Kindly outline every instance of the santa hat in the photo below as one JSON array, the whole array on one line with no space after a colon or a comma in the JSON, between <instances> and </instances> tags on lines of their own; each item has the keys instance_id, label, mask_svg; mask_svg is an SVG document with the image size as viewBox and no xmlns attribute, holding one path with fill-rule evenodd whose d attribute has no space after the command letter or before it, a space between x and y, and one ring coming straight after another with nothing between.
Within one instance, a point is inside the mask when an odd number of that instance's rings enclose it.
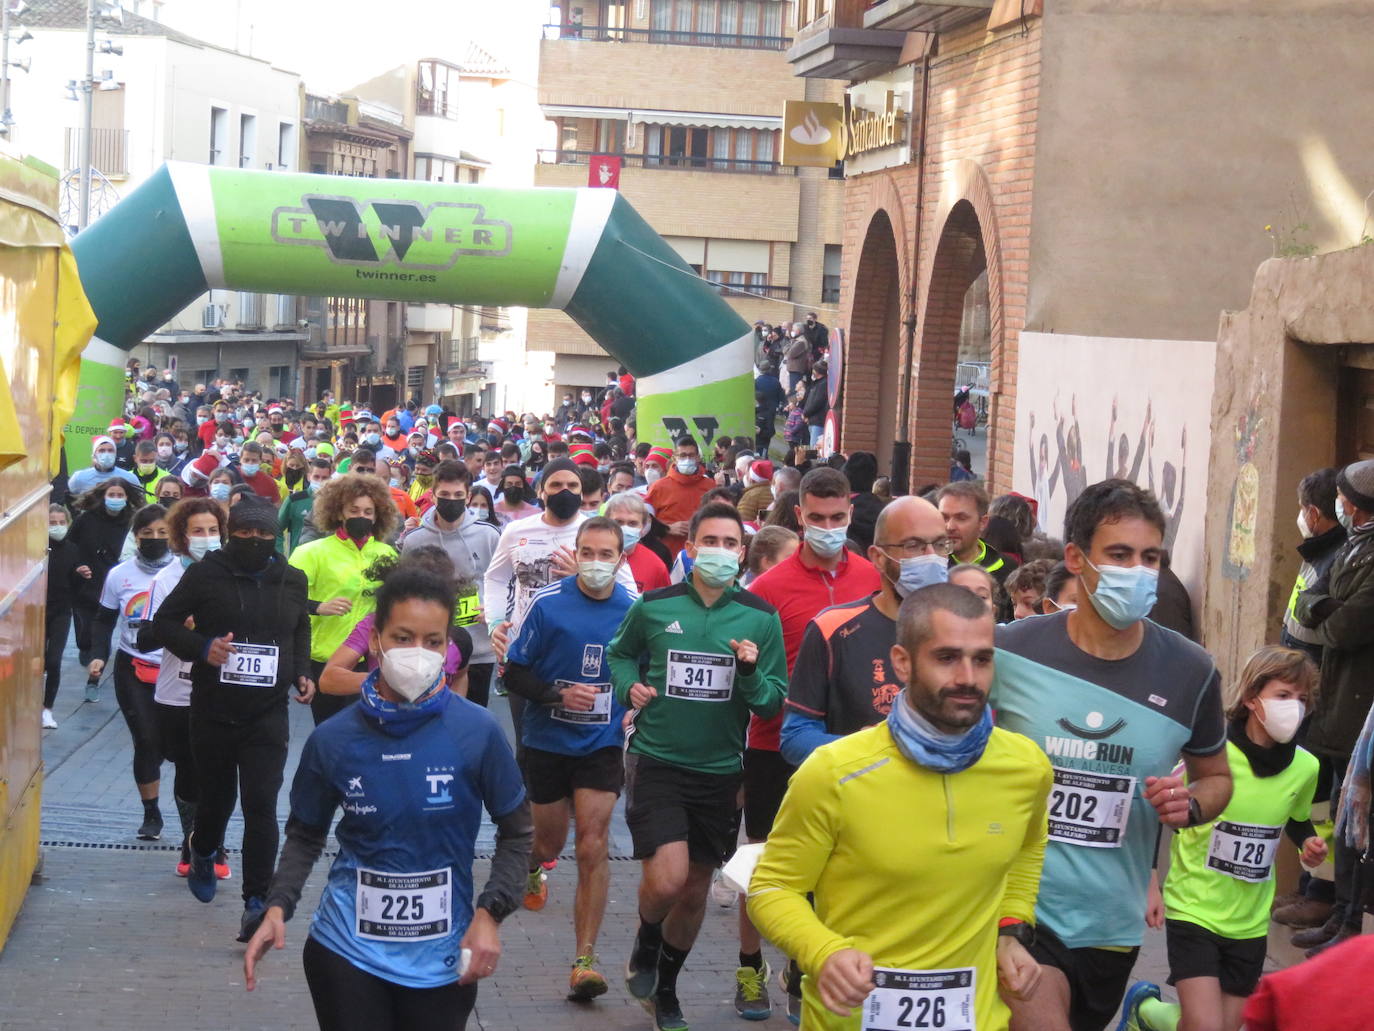
<instances>
[{"instance_id":1,"label":"santa hat","mask_svg":"<svg viewBox=\"0 0 1374 1031\"><path fill-rule=\"evenodd\" d=\"M597 459L590 444L582 443L574 443L569 446L569 457L575 464L593 467L597 466Z\"/></svg>"},{"instance_id":2,"label":"santa hat","mask_svg":"<svg viewBox=\"0 0 1374 1031\"><path fill-rule=\"evenodd\" d=\"M340 408L338 415L340 426L350 425L355 421L353 412L351 408L346 405Z\"/></svg>"},{"instance_id":3,"label":"santa hat","mask_svg":"<svg viewBox=\"0 0 1374 1031\"><path fill-rule=\"evenodd\" d=\"M283 410L281 406L275 404L268 407L267 412L269 416L273 414L283 414Z\"/></svg>"},{"instance_id":4,"label":"santa hat","mask_svg":"<svg viewBox=\"0 0 1374 1031\"><path fill-rule=\"evenodd\" d=\"M751 463L746 475L747 485L752 486L770 482L774 474L773 464L770 460L760 459Z\"/></svg>"},{"instance_id":5,"label":"santa hat","mask_svg":"<svg viewBox=\"0 0 1374 1031\"><path fill-rule=\"evenodd\" d=\"M593 436L592 432L587 427L580 425L574 425L567 428L566 433L569 439L577 435L581 435L586 437L590 441Z\"/></svg>"},{"instance_id":6,"label":"santa hat","mask_svg":"<svg viewBox=\"0 0 1374 1031\"><path fill-rule=\"evenodd\" d=\"M672 449L665 447L660 446L651 448L649 453L644 460L645 464L653 463L659 465L662 470L666 471L672 463L673 453Z\"/></svg>"},{"instance_id":7,"label":"santa hat","mask_svg":"<svg viewBox=\"0 0 1374 1031\"><path fill-rule=\"evenodd\" d=\"M500 418L494 418L488 422L488 429L496 431L503 435L508 432L509 427L505 420Z\"/></svg>"},{"instance_id":8,"label":"santa hat","mask_svg":"<svg viewBox=\"0 0 1374 1031\"><path fill-rule=\"evenodd\" d=\"M365 408L362 408L355 413L355 420L360 422L365 421L375 421L375 417L371 411Z\"/></svg>"},{"instance_id":9,"label":"santa hat","mask_svg":"<svg viewBox=\"0 0 1374 1031\"><path fill-rule=\"evenodd\" d=\"M94 454L101 444L109 444L113 447L114 443L112 438L106 435L99 435L92 439L92 453Z\"/></svg>"},{"instance_id":10,"label":"santa hat","mask_svg":"<svg viewBox=\"0 0 1374 1031\"><path fill-rule=\"evenodd\" d=\"M224 463L221 457L212 450L207 450L200 456L185 466L182 473L183 482L190 486L195 486L200 482L208 479L211 474Z\"/></svg>"},{"instance_id":11,"label":"santa hat","mask_svg":"<svg viewBox=\"0 0 1374 1031\"><path fill-rule=\"evenodd\" d=\"M115 418L110 422L108 429L108 433L121 432L127 432L129 427L122 418Z\"/></svg>"}]
</instances>

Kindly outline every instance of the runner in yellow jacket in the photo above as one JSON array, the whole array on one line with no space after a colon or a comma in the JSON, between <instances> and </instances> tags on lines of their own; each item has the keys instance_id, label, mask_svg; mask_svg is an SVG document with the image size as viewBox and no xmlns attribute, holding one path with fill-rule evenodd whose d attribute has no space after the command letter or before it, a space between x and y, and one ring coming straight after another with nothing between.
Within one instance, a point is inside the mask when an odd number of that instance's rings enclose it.
<instances>
[{"instance_id":1,"label":"runner in yellow jacket","mask_svg":"<svg viewBox=\"0 0 1374 1031\"><path fill-rule=\"evenodd\" d=\"M1006 1031L1010 1014L998 991L1025 996L1035 989L1040 970L1026 948L1033 939L1034 909L1047 832L1046 807L1052 783L1051 765L1036 745L1023 736L993 728L986 701L993 670L993 621L985 605L973 593L955 585L937 584L914 591L899 610L898 643L891 652L894 674L907 685L885 722L821 747L795 773L749 888L748 912L762 933L803 969L803 1026L811 1030L880 1031L925 1027L954 1031Z\"/></svg>"}]
</instances>

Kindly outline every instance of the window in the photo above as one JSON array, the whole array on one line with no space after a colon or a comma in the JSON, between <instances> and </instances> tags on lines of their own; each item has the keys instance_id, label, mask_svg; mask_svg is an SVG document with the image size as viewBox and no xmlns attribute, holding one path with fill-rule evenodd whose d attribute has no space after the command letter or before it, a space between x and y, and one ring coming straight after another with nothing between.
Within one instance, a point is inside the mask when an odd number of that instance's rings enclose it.
<instances>
[{"instance_id":1,"label":"window","mask_svg":"<svg viewBox=\"0 0 1374 1031\"><path fill-rule=\"evenodd\" d=\"M708 169L715 171L747 171L776 172L775 146L778 130L766 129L701 128L675 126L647 125L645 129L645 167L684 167Z\"/></svg>"},{"instance_id":2,"label":"window","mask_svg":"<svg viewBox=\"0 0 1374 1031\"><path fill-rule=\"evenodd\" d=\"M226 108L212 107L210 115L210 135L209 158L208 163L212 165L222 165L226 163L228 158L229 128L229 112Z\"/></svg>"},{"instance_id":3,"label":"window","mask_svg":"<svg viewBox=\"0 0 1374 1031\"><path fill-rule=\"evenodd\" d=\"M435 155L424 154L415 156L415 178L420 181L441 182L459 182L456 163L452 160Z\"/></svg>"},{"instance_id":4,"label":"window","mask_svg":"<svg viewBox=\"0 0 1374 1031\"><path fill-rule=\"evenodd\" d=\"M822 293L822 303L835 304L839 302L841 275L841 264L842 248L838 245L832 245L827 244L824 249Z\"/></svg>"},{"instance_id":5,"label":"window","mask_svg":"<svg viewBox=\"0 0 1374 1031\"><path fill-rule=\"evenodd\" d=\"M252 167L255 157L256 149L256 116L241 113L240 120L239 151L238 164L240 168L247 168Z\"/></svg>"},{"instance_id":6,"label":"window","mask_svg":"<svg viewBox=\"0 0 1374 1031\"><path fill-rule=\"evenodd\" d=\"M624 154L626 128L627 124L626 120L604 119L599 119L594 122L595 130L595 152L605 154Z\"/></svg>"},{"instance_id":7,"label":"window","mask_svg":"<svg viewBox=\"0 0 1374 1031\"><path fill-rule=\"evenodd\" d=\"M651 0L649 42L751 48L781 49L787 42L783 35L789 6L784 0Z\"/></svg>"},{"instance_id":8,"label":"window","mask_svg":"<svg viewBox=\"0 0 1374 1031\"><path fill-rule=\"evenodd\" d=\"M279 122L278 133L277 156L276 162L279 169L291 169L295 167L296 161L295 126L291 123Z\"/></svg>"},{"instance_id":9,"label":"window","mask_svg":"<svg viewBox=\"0 0 1374 1031\"><path fill-rule=\"evenodd\" d=\"M245 368L231 368L228 373L228 378L232 382L242 383L246 389L252 389L249 380L249 369Z\"/></svg>"},{"instance_id":10,"label":"window","mask_svg":"<svg viewBox=\"0 0 1374 1031\"><path fill-rule=\"evenodd\" d=\"M469 168L467 171L467 183L475 184L479 182L481 174L481 170L477 168Z\"/></svg>"},{"instance_id":11,"label":"window","mask_svg":"<svg viewBox=\"0 0 1374 1031\"><path fill-rule=\"evenodd\" d=\"M268 386L269 396L274 396L279 399L291 395L291 371L290 366L271 366L268 371Z\"/></svg>"},{"instance_id":12,"label":"window","mask_svg":"<svg viewBox=\"0 0 1374 1031\"><path fill-rule=\"evenodd\" d=\"M418 68L417 99L416 113L452 119L458 118L459 70L453 66L441 61L421 61Z\"/></svg>"},{"instance_id":13,"label":"window","mask_svg":"<svg viewBox=\"0 0 1374 1031\"><path fill-rule=\"evenodd\" d=\"M407 368L406 382L407 398L419 398L423 390L426 370L426 366L411 366Z\"/></svg>"}]
</instances>

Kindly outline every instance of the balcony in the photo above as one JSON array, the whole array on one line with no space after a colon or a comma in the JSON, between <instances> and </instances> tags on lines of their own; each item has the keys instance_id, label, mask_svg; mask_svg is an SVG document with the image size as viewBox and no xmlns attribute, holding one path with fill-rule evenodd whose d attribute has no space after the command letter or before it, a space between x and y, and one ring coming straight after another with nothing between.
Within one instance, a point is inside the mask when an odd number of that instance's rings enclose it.
<instances>
[{"instance_id":1,"label":"balcony","mask_svg":"<svg viewBox=\"0 0 1374 1031\"><path fill-rule=\"evenodd\" d=\"M125 176L129 175L128 158L128 129L92 128L91 133L90 163L92 168L108 177ZM81 129L68 127L65 132L66 169L79 169L81 165L80 147Z\"/></svg>"},{"instance_id":2,"label":"balcony","mask_svg":"<svg viewBox=\"0 0 1374 1031\"><path fill-rule=\"evenodd\" d=\"M624 168L633 168L763 175L797 176L797 167L783 165L775 161L763 161L688 155L622 154L608 155L620 157ZM607 156L599 152L563 150L538 150L539 164L587 165L591 156Z\"/></svg>"},{"instance_id":3,"label":"balcony","mask_svg":"<svg viewBox=\"0 0 1374 1031\"><path fill-rule=\"evenodd\" d=\"M992 12L995 0L950 0L934 3L917 0L823 0L815 6L824 10L805 24L787 55L795 76L856 81L872 78L891 70L899 62L908 32L942 33L986 17ZM800 17L811 16L804 9Z\"/></svg>"},{"instance_id":4,"label":"balcony","mask_svg":"<svg viewBox=\"0 0 1374 1031\"><path fill-rule=\"evenodd\" d=\"M946 32L991 15L995 0L948 0L934 3L921 0L881 0L870 5L863 15L864 29L899 31Z\"/></svg>"},{"instance_id":5,"label":"balcony","mask_svg":"<svg viewBox=\"0 0 1374 1031\"><path fill-rule=\"evenodd\" d=\"M261 330L264 326L265 297L261 294L250 292L238 292L238 297L236 326L240 329Z\"/></svg>"},{"instance_id":6,"label":"balcony","mask_svg":"<svg viewBox=\"0 0 1374 1031\"><path fill-rule=\"evenodd\" d=\"M763 50L786 50L791 41L790 37L770 35L750 35L739 33L726 33L588 25L567 25L547 24L543 27L545 40L571 40L601 42L636 42L671 45Z\"/></svg>"}]
</instances>

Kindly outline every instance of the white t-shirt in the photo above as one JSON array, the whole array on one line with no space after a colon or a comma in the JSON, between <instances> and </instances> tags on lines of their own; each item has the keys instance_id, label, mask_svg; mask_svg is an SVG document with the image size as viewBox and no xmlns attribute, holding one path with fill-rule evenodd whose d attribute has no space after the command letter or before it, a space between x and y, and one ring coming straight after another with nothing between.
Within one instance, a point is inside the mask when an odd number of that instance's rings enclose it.
<instances>
[{"instance_id":1,"label":"white t-shirt","mask_svg":"<svg viewBox=\"0 0 1374 1031\"><path fill-rule=\"evenodd\" d=\"M510 639L514 641L535 594L554 580L553 557L561 547L573 548L579 526L589 515L581 513L565 526L552 526L545 521L543 512L509 523L504 528L485 577L483 603L489 628L507 620L511 622ZM616 579L636 598L638 594L628 563L621 563Z\"/></svg>"},{"instance_id":2,"label":"white t-shirt","mask_svg":"<svg viewBox=\"0 0 1374 1031\"><path fill-rule=\"evenodd\" d=\"M156 573L141 569L136 559L117 564L107 575L99 601L100 606L117 610L118 616L115 633L116 647L132 656L150 663L160 663L162 655L161 648L150 653L140 652L135 644L139 628L150 615L148 608L150 587Z\"/></svg>"},{"instance_id":3,"label":"white t-shirt","mask_svg":"<svg viewBox=\"0 0 1374 1031\"><path fill-rule=\"evenodd\" d=\"M170 653L164 650L154 693L155 701L170 706L185 707L190 705L192 663L180 660ZM187 568L178 555L152 579L146 619L152 619L161 603L178 584Z\"/></svg>"}]
</instances>

